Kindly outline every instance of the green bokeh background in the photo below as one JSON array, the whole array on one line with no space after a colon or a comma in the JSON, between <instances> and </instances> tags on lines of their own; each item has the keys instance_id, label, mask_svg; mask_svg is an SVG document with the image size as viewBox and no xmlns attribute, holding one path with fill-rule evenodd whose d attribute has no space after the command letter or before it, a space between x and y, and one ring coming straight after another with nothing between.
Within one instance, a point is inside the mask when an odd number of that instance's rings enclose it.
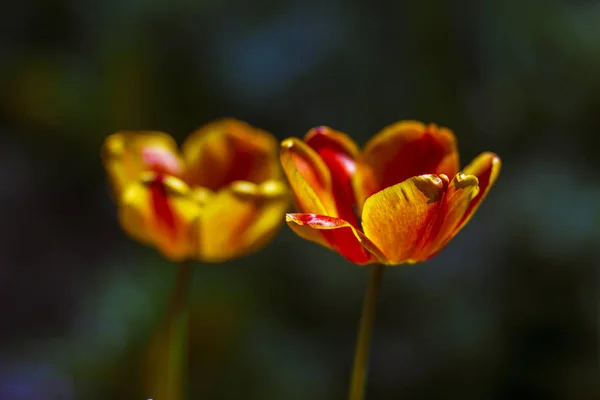
<instances>
[{"instance_id":1,"label":"green bokeh background","mask_svg":"<svg viewBox=\"0 0 600 400\"><path fill-rule=\"evenodd\" d=\"M270 131L279 138L303 135L311 126L328 125L351 135L360 144L386 125L400 119L417 119L452 127L459 141L463 166L481 151L491 150L502 156L503 168L499 180L471 222L436 258L424 264L386 269L374 336L368 399L594 399L600 397L599 343L600 189L600 3L587 0L378 1L294 1L24 0L4 4L0 25L0 285L0 400L77 399L143 399L144 347L165 306L176 269L154 251L126 238L118 226L98 154L104 137L118 129L152 129L170 132L180 141L195 128L217 117L233 116ZM367 269L350 264L335 254L298 238L285 227L271 245L253 256L226 264L196 265L192 291L190 347L190 399L345 399Z\"/></svg>"}]
</instances>

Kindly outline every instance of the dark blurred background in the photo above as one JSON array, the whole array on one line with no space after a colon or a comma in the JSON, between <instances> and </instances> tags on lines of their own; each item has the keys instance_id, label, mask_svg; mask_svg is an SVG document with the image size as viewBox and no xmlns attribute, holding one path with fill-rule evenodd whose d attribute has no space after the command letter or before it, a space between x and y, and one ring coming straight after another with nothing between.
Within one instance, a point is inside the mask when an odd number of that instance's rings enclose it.
<instances>
[{"instance_id":1,"label":"dark blurred background","mask_svg":"<svg viewBox=\"0 0 600 400\"><path fill-rule=\"evenodd\" d=\"M82 0L21 0L4 4L0 19L0 312L0 399L142 399L146 342L167 300L176 269L154 251L126 238L117 222L98 153L104 137L119 129L154 129L172 133L180 142L190 131L215 118L231 115L273 132L278 138L303 135L310 127L323 124L348 133L360 144L386 125L403 118L447 125L457 133L463 166L485 149L498 153L504 161L500 178L473 220L438 257L425 264L387 269L375 329L368 392L368 399L600 399L598 311L600 250L600 2L583 0L352 1ZM285 226L273 244L251 257L223 264L196 266L189 354L191 399L345 399L367 269L351 265L335 254L298 238Z\"/></svg>"}]
</instances>

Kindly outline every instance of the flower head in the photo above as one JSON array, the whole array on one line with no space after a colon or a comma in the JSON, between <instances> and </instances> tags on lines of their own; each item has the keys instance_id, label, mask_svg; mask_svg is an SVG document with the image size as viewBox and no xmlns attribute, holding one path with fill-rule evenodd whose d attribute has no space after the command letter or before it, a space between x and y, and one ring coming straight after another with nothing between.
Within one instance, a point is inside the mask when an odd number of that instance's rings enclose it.
<instances>
[{"instance_id":1,"label":"flower head","mask_svg":"<svg viewBox=\"0 0 600 400\"><path fill-rule=\"evenodd\" d=\"M209 124L192 133L184 142L180 151L171 136L160 132L118 132L106 138L102 154L104 163L118 208L120 222L124 230L134 239L158 249L165 257L175 261L191 259L213 262L223 261L245 255L262 247L273 237L281 223L288 201L277 157L277 140L268 133L235 119L222 119Z\"/></svg>"},{"instance_id":2,"label":"flower head","mask_svg":"<svg viewBox=\"0 0 600 400\"><path fill-rule=\"evenodd\" d=\"M281 147L281 162L294 193L297 207L301 213L286 214L287 224L300 236L336 251L355 264L381 263L391 265L424 261L438 253L466 224L483 200L499 174L501 163L497 155L487 152L480 154L459 173L459 158L454 134L448 129L413 121L400 121L385 128L368 142L361 152L353 141L347 135L326 127L317 127L308 132L303 141L297 138L283 140Z\"/></svg>"}]
</instances>

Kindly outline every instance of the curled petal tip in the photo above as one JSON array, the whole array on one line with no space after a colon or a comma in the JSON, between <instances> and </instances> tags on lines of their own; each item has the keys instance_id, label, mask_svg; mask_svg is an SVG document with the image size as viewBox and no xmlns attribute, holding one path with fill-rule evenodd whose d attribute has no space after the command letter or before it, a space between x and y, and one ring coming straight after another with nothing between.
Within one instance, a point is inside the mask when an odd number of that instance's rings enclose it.
<instances>
[{"instance_id":1,"label":"curled petal tip","mask_svg":"<svg viewBox=\"0 0 600 400\"><path fill-rule=\"evenodd\" d=\"M496 153L488 151L484 151L486 152L482 152L479 156L485 159L490 159L492 164L496 164L501 162L501 160L499 156Z\"/></svg>"},{"instance_id":2,"label":"curled petal tip","mask_svg":"<svg viewBox=\"0 0 600 400\"><path fill-rule=\"evenodd\" d=\"M287 138L281 142L281 147L287 149L294 147L295 143L295 138Z\"/></svg>"},{"instance_id":3,"label":"curled petal tip","mask_svg":"<svg viewBox=\"0 0 600 400\"><path fill-rule=\"evenodd\" d=\"M191 198L194 202L200 206L204 206L208 204L213 200L215 196L215 192L210 189L202 187L195 187L191 193Z\"/></svg>"},{"instance_id":4,"label":"curled petal tip","mask_svg":"<svg viewBox=\"0 0 600 400\"><path fill-rule=\"evenodd\" d=\"M286 222L295 221L295 219L293 215L294 214L287 213L286 212L285 217Z\"/></svg>"},{"instance_id":5,"label":"curled petal tip","mask_svg":"<svg viewBox=\"0 0 600 400\"><path fill-rule=\"evenodd\" d=\"M261 185L261 189L264 194L268 196L272 196L274 197L287 195L287 186L283 182L279 181L272 180L266 182Z\"/></svg>"},{"instance_id":6,"label":"curled petal tip","mask_svg":"<svg viewBox=\"0 0 600 400\"><path fill-rule=\"evenodd\" d=\"M151 171L146 171L141 174L140 181L148 186L156 182L161 183L164 187L168 194L173 195L177 195L184 196L190 193L190 187L182 180L178 178L173 176L165 175Z\"/></svg>"},{"instance_id":7,"label":"curled petal tip","mask_svg":"<svg viewBox=\"0 0 600 400\"><path fill-rule=\"evenodd\" d=\"M306 224L311 222L316 219L318 220L317 215L318 214L308 213L286 213L285 218L286 222L293 222L299 225L306 225Z\"/></svg>"},{"instance_id":8,"label":"curled petal tip","mask_svg":"<svg viewBox=\"0 0 600 400\"><path fill-rule=\"evenodd\" d=\"M447 187L450 181L447 175L445 174L440 174L439 177L441 180L444 187Z\"/></svg>"},{"instance_id":9,"label":"curled petal tip","mask_svg":"<svg viewBox=\"0 0 600 400\"><path fill-rule=\"evenodd\" d=\"M489 154L493 157L492 159L492 163L495 165L500 166L501 162L501 161L500 157L496 154L495 153L491 153Z\"/></svg>"},{"instance_id":10,"label":"curled petal tip","mask_svg":"<svg viewBox=\"0 0 600 400\"><path fill-rule=\"evenodd\" d=\"M447 176L443 175L427 174L411 178L412 184L417 188L432 202L437 201L441 195L447 188L449 183ZM408 180L404 182L408 182Z\"/></svg>"},{"instance_id":11,"label":"curled petal tip","mask_svg":"<svg viewBox=\"0 0 600 400\"><path fill-rule=\"evenodd\" d=\"M436 124L434 123L429 123L427 126L427 131L429 131L431 133L437 133L438 129L440 129L441 128ZM441 129L445 129L443 127Z\"/></svg>"},{"instance_id":12,"label":"curled petal tip","mask_svg":"<svg viewBox=\"0 0 600 400\"><path fill-rule=\"evenodd\" d=\"M489 160L489 162L493 169L497 171L501 166L501 159L497 154L492 152L487 151L482 153L476 158L476 160L480 160L485 163L485 160Z\"/></svg>"},{"instance_id":13,"label":"curled petal tip","mask_svg":"<svg viewBox=\"0 0 600 400\"><path fill-rule=\"evenodd\" d=\"M105 139L104 146L104 150L106 155L111 156L117 156L123 153L125 148L125 144L123 135L119 133L114 133L109 136Z\"/></svg>"},{"instance_id":14,"label":"curled petal tip","mask_svg":"<svg viewBox=\"0 0 600 400\"><path fill-rule=\"evenodd\" d=\"M246 181L236 181L232 183L230 187L233 192L238 195L247 196L279 197L283 196L287 194L287 188L281 181L275 180L270 180L259 185Z\"/></svg>"},{"instance_id":15,"label":"curled petal tip","mask_svg":"<svg viewBox=\"0 0 600 400\"><path fill-rule=\"evenodd\" d=\"M460 189L472 186L478 186L479 182L478 178L476 176L472 175L467 175L461 172L460 172L452 179L455 181L456 189Z\"/></svg>"},{"instance_id":16,"label":"curled petal tip","mask_svg":"<svg viewBox=\"0 0 600 400\"><path fill-rule=\"evenodd\" d=\"M252 195L257 194L258 190L258 189L257 185L250 182L244 181L236 181L231 184L231 187L234 192L235 193L245 195Z\"/></svg>"}]
</instances>

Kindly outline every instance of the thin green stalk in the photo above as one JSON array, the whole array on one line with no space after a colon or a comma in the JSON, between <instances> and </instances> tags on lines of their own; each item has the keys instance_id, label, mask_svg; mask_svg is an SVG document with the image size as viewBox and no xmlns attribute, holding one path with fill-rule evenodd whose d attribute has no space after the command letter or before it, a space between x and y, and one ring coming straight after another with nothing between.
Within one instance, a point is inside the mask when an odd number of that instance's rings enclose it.
<instances>
[{"instance_id":1,"label":"thin green stalk","mask_svg":"<svg viewBox=\"0 0 600 400\"><path fill-rule=\"evenodd\" d=\"M186 355L187 351L188 317L188 297L191 278L193 272L191 263L185 262L179 264L170 300L165 318L158 327L151 348L149 363L150 372L148 378L148 398L158 399L181 400L186 399L186 390L187 360Z\"/></svg>"},{"instance_id":2,"label":"thin green stalk","mask_svg":"<svg viewBox=\"0 0 600 400\"><path fill-rule=\"evenodd\" d=\"M368 365L369 351L377 301L379 294L383 274L384 266L379 264L375 264L370 267L369 279L364 299L357 341L349 393L349 400L362 400L364 397L368 372Z\"/></svg>"}]
</instances>

